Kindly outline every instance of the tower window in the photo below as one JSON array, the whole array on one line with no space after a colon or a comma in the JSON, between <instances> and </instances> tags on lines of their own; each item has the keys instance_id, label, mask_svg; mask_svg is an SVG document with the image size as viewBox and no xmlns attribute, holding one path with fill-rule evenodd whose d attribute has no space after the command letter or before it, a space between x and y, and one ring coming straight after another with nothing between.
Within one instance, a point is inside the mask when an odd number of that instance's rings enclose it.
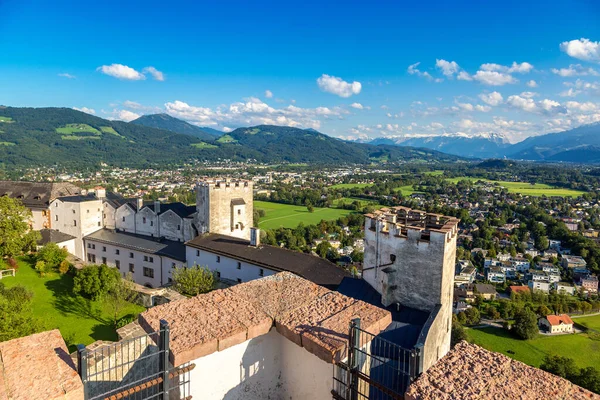
<instances>
[{"instance_id":1,"label":"tower window","mask_svg":"<svg viewBox=\"0 0 600 400\"><path fill-rule=\"evenodd\" d=\"M240 270L241 270L241 262L237 262L237 269Z\"/></svg>"},{"instance_id":2,"label":"tower window","mask_svg":"<svg viewBox=\"0 0 600 400\"><path fill-rule=\"evenodd\" d=\"M220 259L221 261L220 256L216 256L216 262L219 263L220 263Z\"/></svg>"},{"instance_id":3,"label":"tower window","mask_svg":"<svg viewBox=\"0 0 600 400\"><path fill-rule=\"evenodd\" d=\"M261 268L259 271L259 275L262 276L264 276L264 269Z\"/></svg>"},{"instance_id":4,"label":"tower window","mask_svg":"<svg viewBox=\"0 0 600 400\"><path fill-rule=\"evenodd\" d=\"M238 215L241 215L241 209L238 209L237 212Z\"/></svg>"}]
</instances>

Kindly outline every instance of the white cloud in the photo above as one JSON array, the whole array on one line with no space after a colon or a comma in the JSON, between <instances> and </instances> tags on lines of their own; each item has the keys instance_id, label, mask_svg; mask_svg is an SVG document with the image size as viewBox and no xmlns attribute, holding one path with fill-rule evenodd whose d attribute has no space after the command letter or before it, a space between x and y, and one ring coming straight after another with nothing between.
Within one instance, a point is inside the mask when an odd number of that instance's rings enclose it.
<instances>
[{"instance_id":1,"label":"white cloud","mask_svg":"<svg viewBox=\"0 0 600 400\"><path fill-rule=\"evenodd\" d=\"M160 81L164 81L165 79L163 72L162 72L158 70L154 67L152 66L148 66L143 69L144 74L145 73L149 73L155 80Z\"/></svg>"},{"instance_id":2,"label":"white cloud","mask_svg":"<svg viewBox=\"0 0 600 400\"><path fill-rule=\"evenodd\" d=\"M479 98L485 103L491 106L496 106L500 105L503 101L503 97L499 92L495 91L494 92L488 93L483 93L479 95Z\"/></svg>"},{"instance_id":3,"label":"white cloud","mask_svg":"<svg viewBox=\"0 0 600 400\"><path fill-rule=\"evenodd\" d=\"M68 73L59 73L58 76L61 77L67 78L70 79L76 79L76 76L73 75Z\"/></svg>"},{"instance_id":4,"label":"white cloud","mask_svg":"<svg viewBox=\"0 0 600 400\"><path fill-rule=\"evenodd\" d=\"M588 113L600 111L600 107L596 104L592 102L588 102L582 103L574 101L567 101L565 104L566 108L570 111L575 111L583 113Z\"/></svg>"},{"instance_id":5,"label":"white cloud","mask_svg":"<svg viewBox=\"0 0 600 400\"><path fill-rule=\"evenodd\" d=\"M273 97L273 93L269 90L266 90L265 93L265 97L267 98L271 98Z\"/></svg>"},{"instance_id":6,"label":"white cloud","mask_svg":"<svg viewBox=\"0 0 600 400\"><path fill-rule=\"evenodd\" d=\"M104 65L96 69L105 74L119 79L126 80L142 80L146 79L145 75L139 72L134 69L122 64L113 64L109 65Z\"/></svg>"},{"instance_id":7,"label":"white cloud","mask_svg":"<svg viewBox=\"0 0 600 400\"><path fill-rule=\"evenodd\" d=\"M578 94L583 93L589 94L596 95L600 96L600 82L588 82L578 79L574 82L563 82L563 84L570 89L565 92L560 93L566 97L572 97Z\"/></svg>"},{"instance_id":8,"label":"white cloud","mask_svg":"<svg viewBox=\"0 0 600 400\"><path fill-rule=\"evenodd\" d=\"M533 88L537 87L538 85L536 81L534 80L529 80L526 84L528 87Z\"/></svg>"},{"instance_id":9,"label":"white cloud","mask_svg":"<svg viewBox=\"0 0 600 400\"><path fill-rule=\"evenodd\" d=\"M89 114L95 115L96 113L96 111L95 110L91 108L85 107L77 108L79 107L73 107L73 109L79 111Z\"/></svg>"},{"instance_id":10,"label":"white cloud","mask_svg":"<svg viewBox=\"0 0 600 400\"><path fill-rule=\"evenodd\" d=\"M459 65L454 61L449 61L451 62L441 59L436 59L436 67L442 70L442 72L445 76L450 77L457 73L460 69Z\"/></svg>"},{"instance_id":11,"label":"white cloud","mask_svg":"<svg viewBox=\"0 0 600 400\"><path fill-rule=\"evenodd\" d=\"M509 106L520 109L524 111L531 112L537 112L538 108L534 100L530 98L525 98L517 95L513 95L508 97L506 102Z\"/></svg>"},{"instance_id":12,"label":"white cloud","mask_svg":"<svg viewBox=\"0 0 600 400\"><path fill-rule=\"evenodd\" d=\"M460 71L457 77L458 80L471 81L474 79L465 71Z\"/></svg>"},{"instance_id":13,"label":"white cloud","mask_svg":"<svg viewBox=\"0 0 600 400\"><path fill-rule=\"evenodd\" d=\"M420 71L417 67L420 65L420 61L416 63L411 65L407 68L407 72L412 75L414 75L425 78L430 81L441 82L441 80L439 79L434 79L428 72L424 72Z\"/></svg>"},{"instance_id":14,"label":"white cloud","mask_svg":"<svg viewBox=\"0 0 600 400\"><path fill-rule=\"evenodd\" d=\"M521 95L514 95L507 98L506 104L514 108L520 109L527 112L549 115L550 114L563 114L567 112L566 108L558 102L550 99L544 99L536 102L533 98L533 95L527 95L531 92L525 92Z\"/></svg>"},{"instance_id":15,"label":"white cloud","mask_svg":"<svg viewBox=\"0 0 600 400\"><path fill-rule=\"evenodd\" d=\"M513 62L511 66L504 66L499 64L491 63L482 64L480 67L480 70L487 71L493 71L511 74L512 73L529 73L533 69L533 65L529 63L525 62L521 63Z\"/></svg>"},{"instance_id":16,"label":"white cloud","mask_svg":"<svg viewBox=\"0 0 600 400\"><path fill-rule=\"evenodd\" d=\"M140 114L135 113L128 110L119 110L117 113L115 118L119 120L124 120L122 121L128 122L136 119L140 117Z\"/></svg>"},{"instance_id":17,"label":"white cloud","mask_svg":"<svg viewBox=\"0 0 600 400\"><path fill-rule=\"evenodd\" d=\"M575 97L583 92L580 90L576 90L572 88L568 88L570 89L563 91L559 93L559 96L564 97Z\"/></svg>"},{"instance_id":18,"label":"white cloud","mask_svg":"<svg viewBox=\"0 0 600 400\"><path fill-rule=\"evenodd\" d=\"M586 38L582 38L580 39L562 42L560 45L560 49L571 57L585 61L600 62L600 42L593 42Z\"/></svg>"},{"instance_id":19,"label":"white cloud","mask_svg":"<svg viewBox=\"0 0 600 400\"><path fill-rule=\"evenodd\" d=\"M337 77L324 74L316 80L319 87L322 91L334 94L344 98L346 98L360 93L362 87L361 82L355 81L351 83L345 81L338 77Z\"/></svg>"},{"instance_id":20,"label":"white cloud","mask_svg":"<svg viewBox=\"0 0 600 400\"><path fill-rule=\"evenodd\" d=\"M501 72L485 70L479 70L476 74L472 76L473 79L483 84L493 86L501 86L507 84L513 84L519 81L509 74Z\"/></svg>"},{"instance_id":21,"label":"white cloud","mask_svg":"<svg viewBox=\"0 0 600 400\"><path fill-rule=\"evenodd\" d=\"M520 94L521 97L527 98L531 98L535 97L539 95L538 93L529 91L525 91Z\"/></svg>"},{"instance_id":22,"label":"white cloud","mask_svg":"<svg viewBox=\"0 0 600 400\"><path fill-rule=\"evenodd\" d=\"M581 76L585 76L589 75L594 76L599 76L600 73L592 68L588 68L584 67L580 64L570 64L568 68L563 68L559 69L553 68L551 69L552 73L556 74L563 77Z\"/></svg>"},{"instance_id":23,"label":"white cloud","mask_svg":"<svg viewBox=\"0 0 600 400\"><path fill-rule=\"evenodd\" d=\"M361 103L355 103L357 102L350 104L350 107L361 110L365 108L364 107Z\"/></svg>"}]
</instances>

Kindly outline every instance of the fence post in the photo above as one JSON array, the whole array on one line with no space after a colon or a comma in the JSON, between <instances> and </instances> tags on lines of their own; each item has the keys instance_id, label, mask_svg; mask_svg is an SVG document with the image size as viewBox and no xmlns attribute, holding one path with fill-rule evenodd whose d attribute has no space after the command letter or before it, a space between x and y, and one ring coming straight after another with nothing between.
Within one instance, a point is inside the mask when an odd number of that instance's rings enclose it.
<instances>
[{"instance_id":1,"label":"fence post","mask_svg":"<svg viewBox=\"0 0 600 400\"><path fill-rule=\"evenodd\" d=\"M88 370L87 355L87 351L86 347L82 344L77 344L77 371L82 381L84 393L84 400L86 400L89 398L88 393Z\"/></svg>"},{"instance_id":2,"label":"fence post","mask_svg":"<svg viewBox=\"0 0 600 400\"><path fill-rule=\"evenodd\" d=\"M162 386L162 398L165 400L169 400L169 332L169 325L167 321L161 319L160 322L159 343L160 359L160 369L162 376L163 381Z\"/></svg>"},{"instance_id":3,"label":"fence post","mask_svg":"<svg viewBox=\"0 0 600 400\"><path fill-rule=\"evenodd\" d=\"M351 321L351 332L352 334L350 338L351 342L351 352L352 354L349 366L352 372L351 377L351 381L350 385L351 389L351 395L350 399L354 400L358 399L359 390L357 373L360 367L359 358L360 338L360 331L361 323L360 318L356 318Z\"/></svg>"}]
</instances>

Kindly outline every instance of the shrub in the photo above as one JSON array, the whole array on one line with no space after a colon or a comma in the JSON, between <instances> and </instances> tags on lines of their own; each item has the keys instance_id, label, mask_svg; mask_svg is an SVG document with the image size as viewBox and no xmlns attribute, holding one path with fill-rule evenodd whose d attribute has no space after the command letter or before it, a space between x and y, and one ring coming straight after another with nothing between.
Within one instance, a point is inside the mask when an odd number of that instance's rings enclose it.
<instances>
[{"instance_id":1,"label":"shrub","mask_svg":"<svg viewBox=\"0 0 600 400\"><path fill-rule=\"evenodd\" d=\"M67 250L59 247L56 243L51 243L47 244L38 251L37 258L38 261L44 261L50 270L51 269L58 267L66 258L68 254Z\"/></svg>"},{"instance_id":2,"label":"shrub","mask_svg":"<svg viewBox=\"0 0 600 400\"><path fill-rule=\"evenodd\" d=\"M108 293L117 283L121 278L118 271L105 265L89 265L78 271L77 272L74 278L73 291L76 293L93 300L97 300Z\"/></svg>"},{"instance_id":3,"label":"shrub","mask_svg":"<svg viewBox=\"0 0 600 400\"><path fill-rule=\"evenodd\" d=\"M193 267L187 268L175 268L172 273L172 277L174 284L174 288L182 294L190 296L195 296L199 294L208 292L213 289L216 282L215 274L206 267L201 267L195 264Z\"/></svg>"},{"instance_id":4,"label":"shrub","mask_svg":"<svg viewBox=\"0 0 600 400\"><path fill-rule=\"evenodd\" d=\"M13 269L18 270L19 266L19 265L16 259L12 257L9 257L7 261L9 268Z\"/></svg>"},{"instance_id":5,"label":"shrub","mask_svg":"<svg viewBox=\"0 0 600 400\"><path fill-rule=\"evenodd\" d=\"M128 314L118 319L116 323L116 328L118 329L133 322L137 320L137 317L133 314Z\"/></svg>"},{"instance_id":6,"label":"shrub","mask_svg":"<svg viewBox=\"0 0 600 400\"><path fill-rule=\"evenodd\" d=\"M38 271L39 272L41 276L45 276L45 274L50 270L45 262L40 260L36 262L35 267L36 271Z\"/></svg>"},{"instance_id":7,"label":"shrub","mask_svg":"<svg viewBox=\"0 0 600 400\"><path fill-rule=\"evenodd\" d=\"M65 258L59 265L59 272L62 274L66 274L69 270L71 266L71 265Z\"/></svg>"}]
</instances>

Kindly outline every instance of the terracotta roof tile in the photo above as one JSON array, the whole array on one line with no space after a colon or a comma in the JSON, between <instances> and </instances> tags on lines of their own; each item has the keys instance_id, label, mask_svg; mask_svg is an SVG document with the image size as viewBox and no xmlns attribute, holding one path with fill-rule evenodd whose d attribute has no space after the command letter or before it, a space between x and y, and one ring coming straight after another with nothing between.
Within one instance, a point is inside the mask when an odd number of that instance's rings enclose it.
<instances>
[{"instance_id":1,"label":"terracotta roof tile","mask_svg":"<svg viewBox=\"0 0 600 400\"><path fill-rule=\"evenodd\" d=\"M0 400L22 400L41 399L50 400L59 399L68 400L83 399L83 386L60 333L58 329L0 343Z\"/></svg>"},{"instance_id":2,"label":"terracotta roof tile","mask_svg":"<svg viewBox=\"0 0 600 400\"><path fill-rule=\"evenodd\" d=\"M551 325L556 326L561 324L573 324L573 322L570 317L566 314L563 314L559 315L547 315L546 318Z\"/></svg>"},{"instance_id":3,"label":"terracotta roof tile","mask_svg":"<svg viewBox=\"0 0 600 400\"><path fill-rule=\"evenodd\" d=\"M290 273L285 272L195 297L158 306L146 311L139 316L140 325L148 331L158 330L160 318L170 323L171 333L171 350L174 364L178 365L224 349L269 332L275 323L278 332L315 355L330 363L340 357L346 346L349 323L354 318L361 318L364 328L376 334L392 322L388 311L328 290Z\"/></svg>"},{"instance_id":4,"label":"terracotta roof tile","mask_svg":"<svg viewBox=\"0 0 600 400\"><path fill-rule=\"evenodd\" d=\"M405 400L426 400L451 399L455 400L488 399L519 399L523 400L532 399L600 399L600 396L579 387L564 379L525 364L498 353L491 352L480 347L463 341L416 380L409 388L405 395Z\"/></svg>"}]
</instances>

